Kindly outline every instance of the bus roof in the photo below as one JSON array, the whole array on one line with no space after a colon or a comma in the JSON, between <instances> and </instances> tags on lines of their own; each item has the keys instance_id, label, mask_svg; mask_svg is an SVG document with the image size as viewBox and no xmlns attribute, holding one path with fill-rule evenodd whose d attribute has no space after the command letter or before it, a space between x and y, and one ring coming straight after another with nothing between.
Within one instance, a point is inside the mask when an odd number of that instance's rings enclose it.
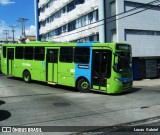
<instances>
[{"instance_id":1,"label":"bus roof","mask_svg":"<svg viewBox=\"0 0 160 135\"><path fill-rule=\"evenodd\" d=\"M87 42L83 43L69 42L64 43L49 41L44 42L42 41L31 41L26 43L9 44L3 44L2 46L14 47L17 46L30 46L45 47L61 47L59 46L65 47L69 47L73 46L73 47L77 46L92 47L105 47L109 48L116 49L116 44L121 45L119 44L124 45L129 45L125 43L112 43L114 42L110 43L101 43L95 42L97 43L93 42Z\"/></svg>"}]
</instances>

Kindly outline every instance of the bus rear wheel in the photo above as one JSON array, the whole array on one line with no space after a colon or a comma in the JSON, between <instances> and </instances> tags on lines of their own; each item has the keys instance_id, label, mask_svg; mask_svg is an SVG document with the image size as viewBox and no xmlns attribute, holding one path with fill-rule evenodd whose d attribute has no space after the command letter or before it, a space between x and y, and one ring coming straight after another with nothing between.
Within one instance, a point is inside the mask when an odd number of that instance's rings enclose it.
<instances>
[{"instance_id":1,"label":"bus rear wheel","mask_svg":"<svg viewBox=\"0 0 160 135\"><path fill-rule=\"evenodd\" d=\"M89 82L85 79L83 78L79 80L77 86L77 87L80 92L84 92L85 93L90 92L90 87Z\"/></svg>"},{"instance_id":2,"label":"bus rear wheel","mask_svg":"<svg viewBox=\"0 0 160 135\"><path fill-rule=\"evenodd\" d=\"M27 83L29 83L31 80L31 76L29 71L24 71L23 74L23 80Z\"/></svg>"}]
</instances>

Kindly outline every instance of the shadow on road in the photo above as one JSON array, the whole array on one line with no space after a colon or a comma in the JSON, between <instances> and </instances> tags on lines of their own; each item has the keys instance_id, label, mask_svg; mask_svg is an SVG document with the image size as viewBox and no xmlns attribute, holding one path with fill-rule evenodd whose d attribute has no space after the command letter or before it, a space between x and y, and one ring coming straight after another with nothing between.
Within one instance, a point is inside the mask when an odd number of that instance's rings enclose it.
<instances>
[{"instance_id":1,"label":"shadow on road","mask_svg":"<svg viewBox=\"0 0 160 135\"><path fill-rule=\"evenodd\" d=\"M11 113L5 110L0 110L0 121L2 121L8 119L10 116L11 118ZM0 105L6 104L5 103L5 102L1 100L0 101Z\"/></svg>"},{"instance_id":2,"label":"shadow on road","mask_svg":"<svg viewBox=\"0 0 160 135\"><path fill-rule=\"evenodd\" d=\"M11 118L11 113L5 110L0 110L0 121L2 121L8 119L10 116Z\"/></svg>"},{"instance_id":3,"label":"shadow on road","mask_svg":"<svg viewBox=\"0 0 160 135\"><path fill-rule=\"evenodd\" d=\"M1 100L0 101L0 105L5 104L5 102Z\"/></svg>"},{"instance_id":4,"label":"shadow on road","mask_svg":"<svg viewBox=\"0 0 160 135\"><path fill-rule=\"evenodd\" d=\"M56 88L62 89L68 91L75 92L79 92L76 88L72 87L65 86L61 85L54 85L48 84L45 82L38 81L32 80L31 83L36 84L38 84L51 87ZM139 91L143 88L136 87L131 88L133 89L120 93L116 94L108 94L103 92L95 91L91 91L91 93L98 94L106 95L117 96L121 96L134 93ZM24 81L23 80L22 78L12 77L14 76L11 76L7 77L7 78L20 81Z\"/></svg>"},{"instance_id":5,"label":"shadow on road","mask_svg":"<svg viewBox=\"0 0 160 135\"><path fill-rule=\"evenodd\" d=\"M131 89L131 90L120 93L113 94L109 94L96 91L93 91L93 93L98 94L108 95L113 96L121 96L134 93L140 91L142 88L135 87Z\"/></svg>"}]
</instances>

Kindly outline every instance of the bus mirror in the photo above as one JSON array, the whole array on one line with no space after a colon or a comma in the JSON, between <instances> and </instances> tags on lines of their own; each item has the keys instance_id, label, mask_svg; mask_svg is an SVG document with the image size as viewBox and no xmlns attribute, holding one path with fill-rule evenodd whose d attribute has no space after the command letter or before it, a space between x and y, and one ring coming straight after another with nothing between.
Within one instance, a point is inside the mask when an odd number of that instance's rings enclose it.
<instances>
[{"instance_id":1,"label":"bus mirror","mask_svg":"<svg viewBox=\"0 0 160 135\"><path fill-rule=\"evenodd\" d=\"M114 58L115 56L114 61L114 65L117 65L118 63L118 54L115 53Z\"/></svg>"},{"instance_id":2,"label":"bus mirror","mask_svg":"<svg viewBox=\"0 0 160 135\"><path fill-rule=\"evenodd\" d=\"M117 65L116 63L113 67L114 70L117 71Z\"/></svg>"}]
</instances>

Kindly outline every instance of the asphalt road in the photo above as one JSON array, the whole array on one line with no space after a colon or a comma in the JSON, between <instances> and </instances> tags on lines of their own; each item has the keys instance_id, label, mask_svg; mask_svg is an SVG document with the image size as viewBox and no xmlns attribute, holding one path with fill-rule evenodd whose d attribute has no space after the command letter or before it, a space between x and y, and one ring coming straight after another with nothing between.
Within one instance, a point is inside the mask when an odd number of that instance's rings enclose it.
<instances>
[{"instance_id":1,"label":"asphalt road","mask_svg":"<svg viewBox=\"0 0 160 135\"><path fill-rule=\"evenodd\" d=\"M152 121L156 121L156 126L160 126L160 83L155 86L136 86L128 93L123 94L119 95L109 95L95 92L87 93L78 93L75 89L67 87L57 87L38 82L26 83L19 79L0 75L0 126L63 126L67 128L66 126L89 126L89 128L94 128L92 126L105 126L103 127L112 126L120 126L141 125L150 123L150 125L154 125ZM67 133L68 129L66 129Z\"/></svg>"}]
</instances>

